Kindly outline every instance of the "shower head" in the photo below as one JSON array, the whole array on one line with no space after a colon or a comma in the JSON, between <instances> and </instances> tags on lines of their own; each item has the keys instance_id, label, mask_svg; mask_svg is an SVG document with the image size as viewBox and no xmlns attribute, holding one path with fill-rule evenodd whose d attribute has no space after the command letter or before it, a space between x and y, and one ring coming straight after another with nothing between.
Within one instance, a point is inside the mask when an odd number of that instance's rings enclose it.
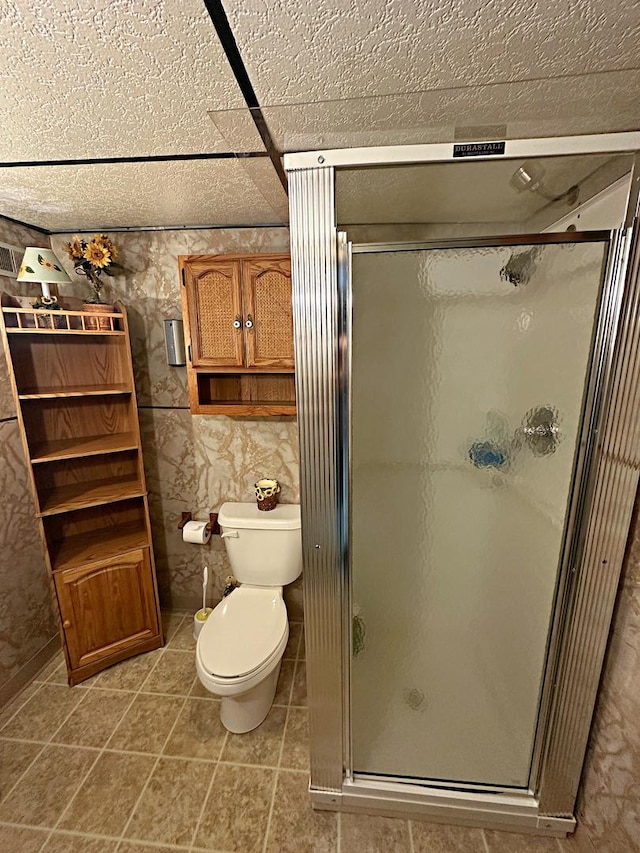
<instances>
[{"instance_id":1,"label":"shower head","mask_svg":"<svg viewBox=\"0 0 640 853\"><path fill-rule=\"evenodd\" d=\"M528 190L535 192L541 188L544 175L544 170L541 165L533 161L523 163L512 176L510 180L510 185L518 192L522 192Z\"/></svg>"},{"instance_id":2,"label":"shower head","mask_svg":"<svg viewBox=\"0 0 640 853\"><path fill-rule=\"evenodd\" d=\"M509 183L518 193L528 190L537 194L549 202L557 202L565 200L570 207L577 203L579 194L579 186L575 184L562 194L555 196L551 195L544 191L543 186L543 181L545 174L544 167L539 163L535 161L525 161L516 171L511 177Z\"/></svg>"}]
</instances>

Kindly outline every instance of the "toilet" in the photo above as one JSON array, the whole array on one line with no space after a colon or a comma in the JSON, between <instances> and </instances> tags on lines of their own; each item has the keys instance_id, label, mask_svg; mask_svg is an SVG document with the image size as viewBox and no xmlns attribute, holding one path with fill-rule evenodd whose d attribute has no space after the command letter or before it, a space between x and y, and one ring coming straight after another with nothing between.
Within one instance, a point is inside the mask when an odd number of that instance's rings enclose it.
<instances>
[{"instance_id":1,"label":"toilet","mask_svg":"<svg viewBox=\"0 0 640 853\"><path fill-rule=\"evenodd\" d=\"M196 668L199 679L205 688L221 698L221 720L226 729L234 733L245 733L259 726L267 716L275 694L282 658L289 636L287 613L282 588L296 579L302 572L300 505L278 505L273 511L260 511L255 503L226 502L219 509L218 520L234 576L240 584L214 608L199 634L196 649Z\"/></svg>"}]
</instances>

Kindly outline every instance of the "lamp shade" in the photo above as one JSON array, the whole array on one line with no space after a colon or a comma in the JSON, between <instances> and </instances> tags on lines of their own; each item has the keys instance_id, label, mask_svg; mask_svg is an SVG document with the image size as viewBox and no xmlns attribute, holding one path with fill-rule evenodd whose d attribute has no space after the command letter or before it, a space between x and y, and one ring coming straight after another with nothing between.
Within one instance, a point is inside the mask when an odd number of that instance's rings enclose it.
<instances>
[{"instance_id":1,"label":"lamp shade","mask_svg":"<svg viewBox=\"0 0 640 853\"><path fill-rule=\"evenodd\" d=\"M53 251L49 249L34 247L27 247L25 251L16 281L42 283L70 283L71 280Z\"/></svg>"}]
</instances>

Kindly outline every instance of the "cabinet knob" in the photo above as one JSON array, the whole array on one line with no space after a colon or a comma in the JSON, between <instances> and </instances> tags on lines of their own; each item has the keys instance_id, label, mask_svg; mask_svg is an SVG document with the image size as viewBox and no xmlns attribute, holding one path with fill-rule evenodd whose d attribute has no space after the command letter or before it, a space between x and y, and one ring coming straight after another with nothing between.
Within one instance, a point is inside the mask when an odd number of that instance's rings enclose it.
<instances>
[{"instance_id":1,"label":"cabinet knob","mask_svg":"<svg viewBox=\"0 0 640 853\"><path fill-rule=\"evenodd\" d=\"M65 619L63 622L63 628L67 629L71 627L71 623L69 619Z\"/></svg>"},{"instance_id":2,"label":"cabinet knob","mask_svg":"<svg viewBox=\"0 0 640 853\"><path fill-rule=\"evenodd\" d=\"M254 322L251 314L249 314L245 323L245 327L249 330L253 328L254 324Z\"/></svg>"},{"instance_id":3,"label":"cabinet knob","mask_svg":"<svg viewBox=\"0 0 640 853\"><path fill-rule=\"evenodd\" d=\"M238 330L242 328L242 318L238 315L237 315L233 323L233 325L234 329Z\"/></svg>"}]
</instances>

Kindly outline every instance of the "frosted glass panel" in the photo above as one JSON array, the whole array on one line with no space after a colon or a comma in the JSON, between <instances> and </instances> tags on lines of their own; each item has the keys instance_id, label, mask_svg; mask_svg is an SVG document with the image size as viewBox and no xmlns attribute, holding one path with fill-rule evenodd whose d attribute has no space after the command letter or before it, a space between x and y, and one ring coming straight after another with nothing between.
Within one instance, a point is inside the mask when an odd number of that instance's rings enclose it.
<instances>
[{"instance_id":1,"label":"frosted glass panel","mask_svg":"<svg viewBox=\"0 0 640 853\"><path fill-rule=\"evenodd\" d=\"M355 771L506 786L527 786L543 671L606 244L586 243L353 254L353 284L351 545L354 651L352 666L352 742Z\"/></svg>"}]
</instances>

